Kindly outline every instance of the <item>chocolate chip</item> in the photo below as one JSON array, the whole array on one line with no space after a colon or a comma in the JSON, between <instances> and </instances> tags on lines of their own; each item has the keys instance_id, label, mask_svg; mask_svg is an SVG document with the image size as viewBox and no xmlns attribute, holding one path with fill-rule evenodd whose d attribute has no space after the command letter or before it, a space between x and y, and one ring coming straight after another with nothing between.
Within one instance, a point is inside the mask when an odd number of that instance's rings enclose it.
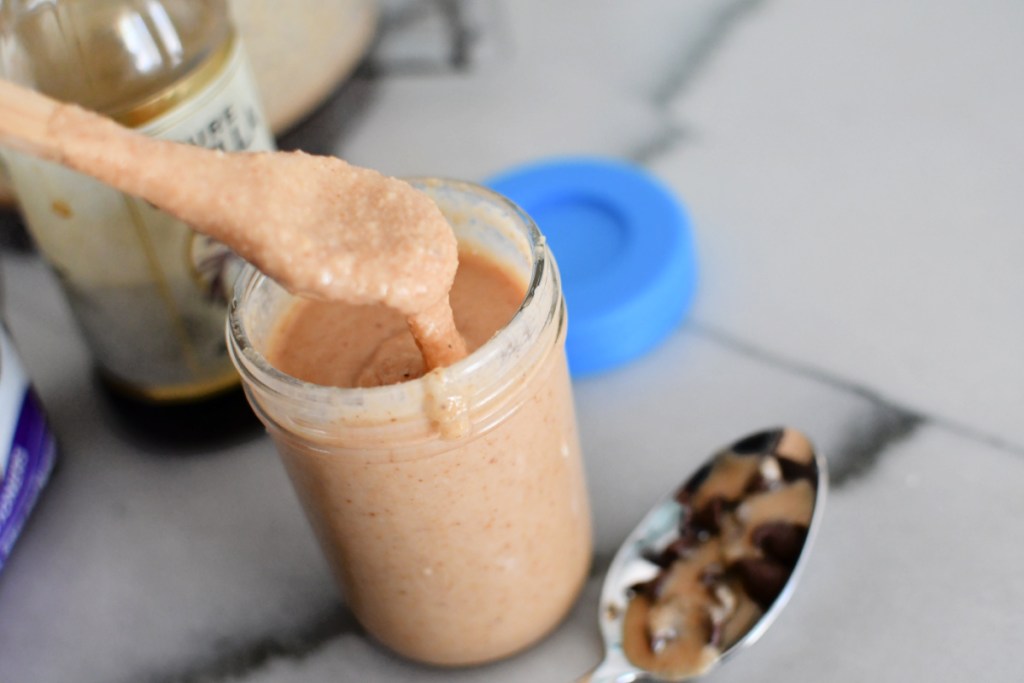
<instances>
[{"instance_id":1,"label":"chocolate chip","mask_svg":"<svg viewBox=\"0 0 1024 683\"><path fill-rule=\"evenodd\" d=\"M680 505L687 506L691 503L692 497L707 478L711 471L713 463L708 463L703 466L696 472L691 477L686 483L677 490L674 498Z\"/></svg>"},{"instance_id":2,"label":"chocolate chip","mask_svg":"<svg viewBox=\"0 0 1024 683\"><path fill-rule=\"evenodd\" d=\"M751 540L754 545L761 549L765 555L788 567L794 566L805 544L808 529L804 526L785 522L771 522L759 526L751 533Z\"/></svg>"},{"instance_id":3,"label":"chocolate chip","mask_svg":"<svg viewBox=\"0 0 1024 683\"><path fill-rule=\"evenodd\" d=\"M637 595L652 599L656 591L664 581L665 572L659 572L654 578L646 582L635 584L630 587L631 593L635 596Z\"/></svg>"},{"instance_id":4,"label":"chocolate chip","mask_svg":"<svg viewBox=\"0 0 1024 683\"><path fill-rule=\"evenodd\" d=\"M717 496L712 498L700 509L693 512L690 516L687 525L699 531L704 531L710 534L718 534L720 530L723 516L728 508L733 506L721 496Z\"/></svg>"},{"instance_id":5,"label":"chocolate chip","mask_svg":"<svg viewBox=\"0 0 1024 683\"><path fill-rule=\"evenodd\" d=\"M775 455L778 461L782 472L783 479L788 482L793 482L802 479L808 480L813 486L817 486L818 474L817 467L813 462L809 464L798 463L783 456Z\"/></svg>"},{"instance_id":6,"label":"chocolate chip","mask_svg":"<svg viewBox=\"0 0 1024 683\"><path fill-rule=\"evenodd\" d=\"M781 592L785 585L791 573L790 569L779 562L766 558L744 558L734 563L731 568L739 576L745 591L750 597L763 610L767 610Z\"/></svg>"},{"instance_id":7,"label":"chocolate chip","mask_svg":"<svg viewBox=\"0 0 1024 683\"><path fill-rule=\"evenodd\" d=\"M755 494L766 492L772 488L772 483L765 479L760 473L756 473L750 480L744 490L743 495L744 497Z\"/></svg>"},{"instance_id":8,"label":"chocolate chip","mask_svg":"<svg viewBox=\"0 0 1024 683\"><path fill-rule=\"evenodd\" d=\"M753 434L742 439L733 444L731 449L734 453L742 455L767 453L771 453L777 446L783 437L783 429L774 429Z\"/></svg>"},{"instance_id":9,"label":"chocolate chip","mask_svg":"<svg viewBox=\"0 0 1024 683\"><path fill-rule=\"evenodd\" d=\"M699 576L699 580L702 585L711 590L721 579L725 570L723 566L717 563L713 563L706 566Z\"/></svg>"}]
</instances>

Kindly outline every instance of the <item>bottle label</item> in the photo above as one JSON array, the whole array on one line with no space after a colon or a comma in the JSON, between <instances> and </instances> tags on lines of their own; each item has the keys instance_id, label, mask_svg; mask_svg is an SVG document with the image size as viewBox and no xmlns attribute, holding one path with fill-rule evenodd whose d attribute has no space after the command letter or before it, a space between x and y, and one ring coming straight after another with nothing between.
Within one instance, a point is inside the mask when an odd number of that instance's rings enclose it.
<instances>
[{"instance_id":1,"label":"bottle label","mask_svg":"<svg viewBox=\"0 0 1024 683\"><path fill-rule=\"evenodd\" d=\"M0 569L3 566L40 492L48 480L56 459L56 445L38 401L29 383L25 372L5 331L0 328Z\"/></svg>"},{"instance_id":2,"label":"bottle label","mask_svg":"<svg viewBox=\"0 0 1024 683\"><path fill-rule=\"evenodd\" d=\"M142 200L119 193L97 181L54 164L18 154L8 154L8 168L29 229L58 276L71 305L72 312L103 374L116 385L153 400L197 398L238 383L224 344L225 307L240 261L227 247L201 235ZM150 136L230 151L274 150L274 141L259 105L255 81L237 37L175 88L189 92L177 105L137 127Z\"/></svg>"}]
</instances>

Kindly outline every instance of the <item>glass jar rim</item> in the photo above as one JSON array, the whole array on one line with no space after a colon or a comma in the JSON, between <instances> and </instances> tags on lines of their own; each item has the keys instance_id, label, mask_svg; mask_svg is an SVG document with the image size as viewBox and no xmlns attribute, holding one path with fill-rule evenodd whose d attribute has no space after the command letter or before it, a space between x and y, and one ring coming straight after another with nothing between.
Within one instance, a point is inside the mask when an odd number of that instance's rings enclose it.
<instances>
[{"instance_id":1,"label":"glass jar rim","mask_svg":"<svg viewBox=\"0 0 1024 683\"><path fill-rule=\"evenodd\" d=\"M550 310L544 311L543 324L547 325L558 314L564 319L564 308L557 269L543 236L533 220L511 200L490 189L470 182L443 178L409 177L403 179L421 190L438 187L479 199L507 213L521 234L529 251L530 270L525 296L511 319L488 340L465 358L447 367L406 382L374 387L341 387L317 384L290 375L276 368L252 341L243 316L243 308L254 292L269 282L278 287L274 281L250 264L246 264L236 278L227 318L228 347L232 357L247 383L271 395L282 396L307 406L349 406L356 408L371 404L397 404L412 397L422 403L428 381L440 379L446 384L467 383L480 373L482 367L499 360L505 352L502 340L517 329L525 331L532 322L526 319L537 305L537 295L545 279L552 278L556 296ZM501 392L510 378L504 382L484 389L483 401Z\"/></svg>"}]
</instances>

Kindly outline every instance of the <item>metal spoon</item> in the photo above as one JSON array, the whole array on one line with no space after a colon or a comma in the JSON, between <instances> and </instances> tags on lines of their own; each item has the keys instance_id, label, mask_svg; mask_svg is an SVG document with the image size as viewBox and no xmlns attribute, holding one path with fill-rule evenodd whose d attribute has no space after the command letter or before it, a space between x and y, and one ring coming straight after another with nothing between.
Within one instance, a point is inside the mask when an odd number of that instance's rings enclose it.
<instances>
[{"instance_id":1,"label":"metal spoon","mask_svg":"<svg viewBox=\"0 0 1024 683\"><path fill-rule=\"evenodd\" d=\"M800 432L787 427L752 434L713 455L680 487L657 504L624 541L611 564L602 589L599 620L605 647L605 660L576 683L629 683L635 681L680 681L697 679L760 638L790 599L822 516L828 484L827 463ZM697 659L682 666L675 657L706 636L719 643L700 647ZM723 627L721 620L732 599L734 624ZM689 576L693 595L678 597ZM806 517L806 526L777 521ZM717 559L699 566L711 555ZM756 610L749 609L752 602L759 602Z\"/></svg>"}]
</instances>

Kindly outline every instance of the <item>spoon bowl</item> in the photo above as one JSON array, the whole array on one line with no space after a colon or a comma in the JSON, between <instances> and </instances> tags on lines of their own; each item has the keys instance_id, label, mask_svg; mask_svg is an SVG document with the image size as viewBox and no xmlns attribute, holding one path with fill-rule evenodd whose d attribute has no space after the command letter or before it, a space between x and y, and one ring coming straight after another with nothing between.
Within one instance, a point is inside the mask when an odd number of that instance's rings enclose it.
<instances>
[{"instance_id":1,"label":"spoon bowl","mask_svg":"<svg viewBox=\"0 0 1024 683\"><path fill-rule=\"evenodd\" d=\"M828 483L827 464L803 434L788 427L754 433L713 454L685 483L658 502L627 537L609 567L601 592L599 620L606 653L602 662L577 683L629 683L633 681L687 681L703 676L761 637L791 598L822 518Z\"/></svg>"}]
</instances>

